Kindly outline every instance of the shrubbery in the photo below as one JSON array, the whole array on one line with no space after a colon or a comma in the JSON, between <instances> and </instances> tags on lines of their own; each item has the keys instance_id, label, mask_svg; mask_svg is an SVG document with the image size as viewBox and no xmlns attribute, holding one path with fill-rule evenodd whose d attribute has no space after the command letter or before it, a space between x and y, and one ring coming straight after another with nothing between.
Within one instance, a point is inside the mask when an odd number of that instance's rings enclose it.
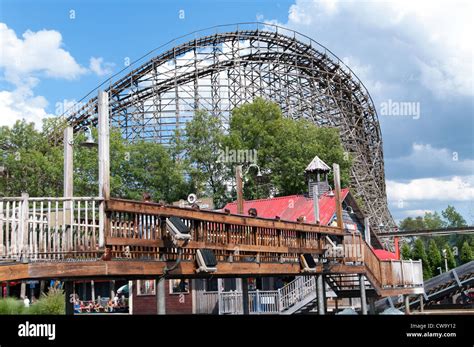
<instances>
[{"instance_id":1,"label":"shrubbery","mask_svg":"<svg viewBox=\"0 0 474 347\"><path fill-rule=\"evenodd\" d=\"M28 308L24 306L23 300L12 298L8 298L0 299L0 315L13 315L22 314L45 315L61 315L65 314L65 293L60 289L50 288L47 294L42 294L40 299L34 303L30 304Z\"/></svg>"}]
</instances>

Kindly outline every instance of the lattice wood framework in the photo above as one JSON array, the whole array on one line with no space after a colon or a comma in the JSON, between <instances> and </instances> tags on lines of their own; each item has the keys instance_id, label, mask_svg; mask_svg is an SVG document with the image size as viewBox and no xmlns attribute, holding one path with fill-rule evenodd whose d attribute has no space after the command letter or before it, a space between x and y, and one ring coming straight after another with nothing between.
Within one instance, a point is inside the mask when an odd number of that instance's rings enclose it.
<instances>
[{"instance_id":1,"label":"lattice wood framework","mask_svg":"<svg viewBox=\"0 0 474 347\"><path fill-rule=\"evenodd\" d=\"M140 66L126 70L123 77L108 81L110 104L111 125L120 128L125 138L130 141L145 140L167 144L176 128L182 128L193 116L196 109L207 110L227 123L232 109L259 96L277 102L287 117L309 119L319 126L338 128L345 148L354 160L351 175L354 192L364 200L363 210L371 219L371 225L377 232L390 231L395 225L387 206L381 131L373 102L366 88L350 69L333 53L310 38L294 31L275 26L258 23L248 23L229 26L221 26L193 33L174 40L158 49L154 56ZM97 98L92 98L80 108L72 110L67 116L76 130L89 123L97 124Z\"/></svg>"}]
</instances>

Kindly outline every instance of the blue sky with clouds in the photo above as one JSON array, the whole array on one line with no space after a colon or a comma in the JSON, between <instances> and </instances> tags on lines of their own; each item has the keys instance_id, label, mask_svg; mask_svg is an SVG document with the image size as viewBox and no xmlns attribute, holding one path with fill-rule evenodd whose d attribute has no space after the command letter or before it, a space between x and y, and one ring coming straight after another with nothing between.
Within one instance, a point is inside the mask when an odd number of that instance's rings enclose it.
<instances>
[{"instance_id":1,"label":"blue sky with clouds","mask_svg":"<svg viewBox=\"0 0 474 347\"><path fill-rule=\"evenodd\" d=\"M474 153L473 134L474 130L473 43L472 37L474 17L472 1L340 1L334 0L312 1L307 0L279 1L101 1L18 1L0 0L0 125L9 125L21 117L37 122L43 117L56 113L58 105L81 98L100 83L123 68L125 59L134 59L178 36L214 25L258 20L276 23L307 35L329 48L352 68L371 93L378 111L383 134L387 184L391 211L396 219L445 208L449 203L459 209L470 222L474 224ZM385 115L381 111L387 104L414 103L419 109L419 114L397 115L393 109Z\"/></svg>"}]
</instances>

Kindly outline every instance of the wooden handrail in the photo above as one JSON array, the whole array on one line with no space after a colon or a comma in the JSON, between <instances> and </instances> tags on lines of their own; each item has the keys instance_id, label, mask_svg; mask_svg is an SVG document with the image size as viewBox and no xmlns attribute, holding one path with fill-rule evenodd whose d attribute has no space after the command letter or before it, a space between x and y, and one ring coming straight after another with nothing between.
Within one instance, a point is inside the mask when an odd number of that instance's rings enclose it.
<instances>
[{"instance_id":1,"label":"wooden handrail","mask_svg":"<svg viewBox=\"0 0 474 347\"><path fill-rule=\"evenodd\" d=\"M153 215L157 215L167 217L172 216L212 222L223 223L252 227L262 227L297 231L318 233L332 235L344 235L345 231L337 227L327 226L320 226L313 224L278 220L229 214L222 212L215 211L197 210L148 202L143 202L120 199L111 199L106 201L106 210L109 212L122 212L139 213Z\"/></svg>"}]
</instances>

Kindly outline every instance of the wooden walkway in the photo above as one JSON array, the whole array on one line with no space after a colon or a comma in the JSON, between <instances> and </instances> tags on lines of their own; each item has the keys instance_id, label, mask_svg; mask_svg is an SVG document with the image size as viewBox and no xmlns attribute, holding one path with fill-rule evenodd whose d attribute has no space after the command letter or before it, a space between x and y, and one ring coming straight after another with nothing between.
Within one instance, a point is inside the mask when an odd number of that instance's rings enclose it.
<instances>
[{"instance_id":1,"label":"wooden walkway","mask_svg":"<svg viewBox=\"0 0 474 347\"><path fill-rule=\"evenodd\" d=\"M380 261L358 233L350 234L339 228L237 215L126 200L112 199L105 201L95 198L0 198L0 281L47 278L155 278L166 273L169 278L193 278L210 276L204 273L196 273L196 250L201 249L212 249L218 261L216 277L303 275L299 260L301 254L308 253L321 260L317 264L315 274L364 274L380 296L403 294L418 294L423 292L421 263L413 261ZM190 229L191 239L178 247L173 242L166 228L166 219L173 216L180 218ZM110 260L101 260L106 248L110 251ZM336 241L338 248L333 248L329 237Z\"/></svg>"}]
</instances>

